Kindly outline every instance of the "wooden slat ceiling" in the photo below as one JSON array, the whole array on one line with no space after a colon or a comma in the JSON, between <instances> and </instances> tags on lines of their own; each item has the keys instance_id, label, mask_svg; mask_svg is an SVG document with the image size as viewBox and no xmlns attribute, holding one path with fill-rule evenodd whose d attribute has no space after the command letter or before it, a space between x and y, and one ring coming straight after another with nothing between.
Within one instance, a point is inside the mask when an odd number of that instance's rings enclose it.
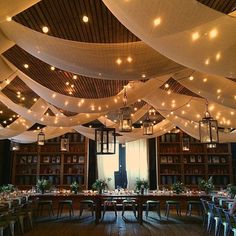
<instances>
[{"instance_id":1,"label":"wooden slat ceiling","mask_svg":"<svg viewBox=\"0 0 236 236\"><path fill-rule=\"evenodd\" d=\"M236 1L234 0L196 0L203 4L215 10L219 11L223 13L228 14L233 11L236 10Z\"/></svg>"},{"instance_id":2,"label":"wooden slat ceiling","mask_svg":"<svg viewBox=\"0 0 236 236\"><path fill-rule=\"evenodd\" d=\"M31 108L35 101L34 99L38 99L39 98L37 94L35 93L29 88L27 86L20 78L16 77L11 83L2 90L3 93L8 97L15 103L23 106L27 108Z\"/></svg>"},{"instance_id":3,"label":"wooden slat ceiling","mask_svg":"<svg viewBox=\"0 0 236 236\"><path fill-rule=\"evenodd\" d=\"M172 92L186 95L196 97L200 97L200 96L194 93L188 89L183 86L178 82L172 78L171 78L159 88L161 88L161 89ZM167 84L170 86L168 88L164 86Z\"/></svg>"},{"instance_id":4,"label":"wooden slat ceiling","mask_svg":"<svg viewBox=\"0 0 236 236\"><path fill-rule=\"evenodd\" d=\"M64 94L70 96L86 98L99 98L112 96L120 92L120 91L129 81L113 80L104 80L87 77L78 75L78 77L75 81L73 78L73 74L69 72L64 71L57 69L53 71L49 68L52 66L38 59L17 46L14 46L3 54L8 60L30 77L44 86L59 93ZM29 69L24 68L23 64L29 64ZM69 85L65 84L69 81ZM68 94L71 90L72 94ZM75 86L72 89L71 85Z\"/></svg>"},{"instance_id":5,"label":"wooden slat ceiling","mask_svg":"<svg viewBox=\"0 0 236 236\"><path fill-rule=\"evenodd\" d=\"M14 20L34 30L42 32L42 27L46 25L49 29L48 34L53 36L70 40L97 43L117 43L138 41L139 39L122 25L112 14L103 3L101 0L53 0L44 0L42 1L14 17ZM85 24L82 19L84 15L88 16L89 21Z\"/></svg>"}]
</instances>

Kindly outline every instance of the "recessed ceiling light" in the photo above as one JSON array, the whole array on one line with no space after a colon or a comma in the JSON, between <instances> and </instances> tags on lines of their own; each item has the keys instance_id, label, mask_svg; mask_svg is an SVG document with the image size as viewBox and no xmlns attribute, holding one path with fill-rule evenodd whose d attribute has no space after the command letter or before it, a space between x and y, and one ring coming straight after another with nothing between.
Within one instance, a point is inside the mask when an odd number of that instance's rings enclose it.
<instances>
[{"instance_id":1,"label":"recessed ceiling light","mask_svg":"<svg viewBox=\"0 0 236 236\"><path fill-rule=\"evenodd\" d=\"M160 17L156 18L153 22L153 23L155 27L159 25L160 25L161 21L161 18Z\"/></svg>"},{"instance_id":2,"label":"recessed ceiling light","mask_svg":"<svg viewBox=\"0 0 236 236\"><path fill-rule=\"evenodd\" d=\"M49 28L47 26L43 26L42 29L43 33L48 33L49 32Z\"/></svg>"},{"instance_id":3,"label":"recessed ceiling light","mask_svg":"<svg viewBox=\"0 0 236 236\"><path fill-rule=\"evenodd\" d=\"M87 23L89 20L88 16L84 15L82 19L83 21L83 22Z\"/></svg>"},{"instance_id":4,"label":"recessed ceiling light","mask_svg":"<svg viewBox=\"0 0 236 236\"><path fill-rule=\"evenodd\" d=\"M119 57L116 61L116 62L119 66L122 62L122 61Z\"/></svg>"},{"instance_id":5,"label":"recessed ceiling light","mask_svg":"<svg viewBox=\"0 0 236 236\"><path fill-rule=\"evenodd\" d=\"M133 59L130 57L128 57L127 60L130 64L131 63Z\"/></svg>"},{"instance_id":6,"label":"recessed ceiling light","mask_svg":"<svg viewBox=\"0 0 236 236\"><path fill-rule=\"evenodd\" d=\"M29 65L27 64L22 65L25 67L23 68L27 68L25 69L29 68Z\"/></svg>"},{"instance_id":7,"label":"recessed ceiling light","mask_svg":"<svg viewBox=\"0 0 236 236\"><path fill-rule=\"evenodd\" d=\"M8 16L6 19L9 23L12 19L12 18Z\"/></svg>"}]
</instances>

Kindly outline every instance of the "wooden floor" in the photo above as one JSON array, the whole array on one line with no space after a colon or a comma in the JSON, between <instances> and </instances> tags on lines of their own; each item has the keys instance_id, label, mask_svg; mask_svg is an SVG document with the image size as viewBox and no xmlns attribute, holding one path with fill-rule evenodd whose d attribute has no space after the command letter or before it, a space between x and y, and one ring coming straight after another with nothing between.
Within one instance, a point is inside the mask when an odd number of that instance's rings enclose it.
<instances>
[{"instance_id":1,"label":"wooden floor","mask_svg":"<svg viewBox=\"0 0 236 236\"><path fill-rule=\"evenodd\" d=\"M61 219L57 220L56 217L52 217L50 220L41 218L36 221L34 225L34 229L25 233L25 236L88 236L100 236L107 235L111 236L120 235L135 235L150 236L148 235L162 236L166 235L171 236L205 236L209 235L203 228L201 218L196 216L189 217L183 216L179 217L173 212L167 222L162 211L163 218L161 221L157 220L157 216L154 212L149 214L148 220L144 217L145 221L142 226L138 224L132 212L125 212L126 219L123 219L119 210L117 219L115 219L114 212L107 212L102 222L96 226L90 212L84 212L81 218L78 217L78 212L76 212L76 216L70 220L64 214Z\"/></svg>"}]
</instances>

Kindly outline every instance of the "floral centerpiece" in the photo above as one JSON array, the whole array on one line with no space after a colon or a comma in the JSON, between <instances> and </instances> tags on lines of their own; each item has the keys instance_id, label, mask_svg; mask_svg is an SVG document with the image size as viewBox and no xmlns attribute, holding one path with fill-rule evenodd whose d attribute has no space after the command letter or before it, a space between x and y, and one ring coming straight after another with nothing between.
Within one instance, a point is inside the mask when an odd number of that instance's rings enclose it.
<instances>
[{"instance_id":1,"label":"floral centerpiece","mask_svg":"<svg viewBox=\"0 0 236 236\"><path fill-rule=\"evenodd\" d=\"M201 191L205 191L206 194L208 194L212 192L214 188L213 180L212 176L207 180L201 179L198 184L199 188Z\"/></svg>"},{"instance_id":2,"label":"floral centerpiece","mask_svg":"<svg viewBox=\"0 0 236 236\"><path fill-rule=\"evenodd\" d=\"M236 186L231 185L233 184L228 184L227 186L227 190L228 196L232 199L235 197L236 193Z\"/></svg>"},{"instance_id":3,"label":"floral centerpiece","mask_svg":"<svg viewBox=\"0 0 236 236\"><path fill-rule=\"evenodd\" d=\"M8 185L4 185L0 187L0 191L6 193L14 192L15 190L15 186L12 184L6 184Z\"/></svg>"},{"instance_id":4,"label":"floral centerpiece","mask_svg":"<svg viewBox=\"0 0 236 236\"><path fill-rule=\"evenodd\" d=\"M144 189L148 189L149 188L149 184L147 180L138 178L136 178L135 187L135 189L141 192L142 195L144 193Z\"/></svg>"},{"instance_id":5,"label":"floral centerpiece","mask_svg":"<svg viewBox=\"0 0 236 236\"><path fill-rule=\"evenodd\" d=\"M181 182L177 182L173 184L172 185L172 189L174 193L179 194L183 192L184 192L185 188L184 184Z\"/></svg>"},{"instance_id":6,"label":"floral centerpiece","mask_svg":"<svg viewBox=\"0 0 236 236\"><path fill-rule=\"evenodd\" d=\"M78 193L78 192L81 188L80 184L79 184L75 181L73 181L71 185L70 184L71 192L72 192L76 194Z\"/></svg>"},{"instance_id":7,"label":"floral centerpiece","mask_svg":"<svg viewBox=\"0 0 236 236\"><path fill-rule=\"evenodd\" d=\"M48 180L46 179L38 179L37 182L36 186L38 191L40 191L43 195L45 191L45 190L49 188L50 184Z\"/></svg>"},{"instance_id":8,"label":"floral centerpiece","mask_svg":"<svg viewBox=\"0 0 236 236\"><path fill-rule=\"evenodd\" d=\"M111 179L112 178L108 178L106 179L98 179L92 184L92 188L95 190L98 190L100 195L104 189L108 188L108 183Z\"/></svg>"}]
</instances>

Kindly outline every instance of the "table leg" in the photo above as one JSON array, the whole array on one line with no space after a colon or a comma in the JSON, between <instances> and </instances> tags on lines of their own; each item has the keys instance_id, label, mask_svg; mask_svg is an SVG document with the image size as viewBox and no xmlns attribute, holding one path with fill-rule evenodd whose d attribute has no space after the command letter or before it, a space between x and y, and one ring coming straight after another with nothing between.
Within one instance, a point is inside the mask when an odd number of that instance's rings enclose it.
<instances>
[{"instance_id":1,"label":"table leg","mask_svg":"<svg viewBox=\"0 0 236 236\"><path fill-rule=\"evenodd\" d=\"M101 216L101 202L102 204L101 198L97 197L99 198L96 198L95 213L95 223L98 224L100 220Z\"/></svg>"},{"instance_id":2,"label":"table leg","mask_svg":"<svg viewBox=\"0 0 236 236\"><path fill-rule=\"evenodd\" d=\"M142 200L140 199L138 199L138 223L141 224L143 223L143 207Z\"/></svg>"}]
</instances>

